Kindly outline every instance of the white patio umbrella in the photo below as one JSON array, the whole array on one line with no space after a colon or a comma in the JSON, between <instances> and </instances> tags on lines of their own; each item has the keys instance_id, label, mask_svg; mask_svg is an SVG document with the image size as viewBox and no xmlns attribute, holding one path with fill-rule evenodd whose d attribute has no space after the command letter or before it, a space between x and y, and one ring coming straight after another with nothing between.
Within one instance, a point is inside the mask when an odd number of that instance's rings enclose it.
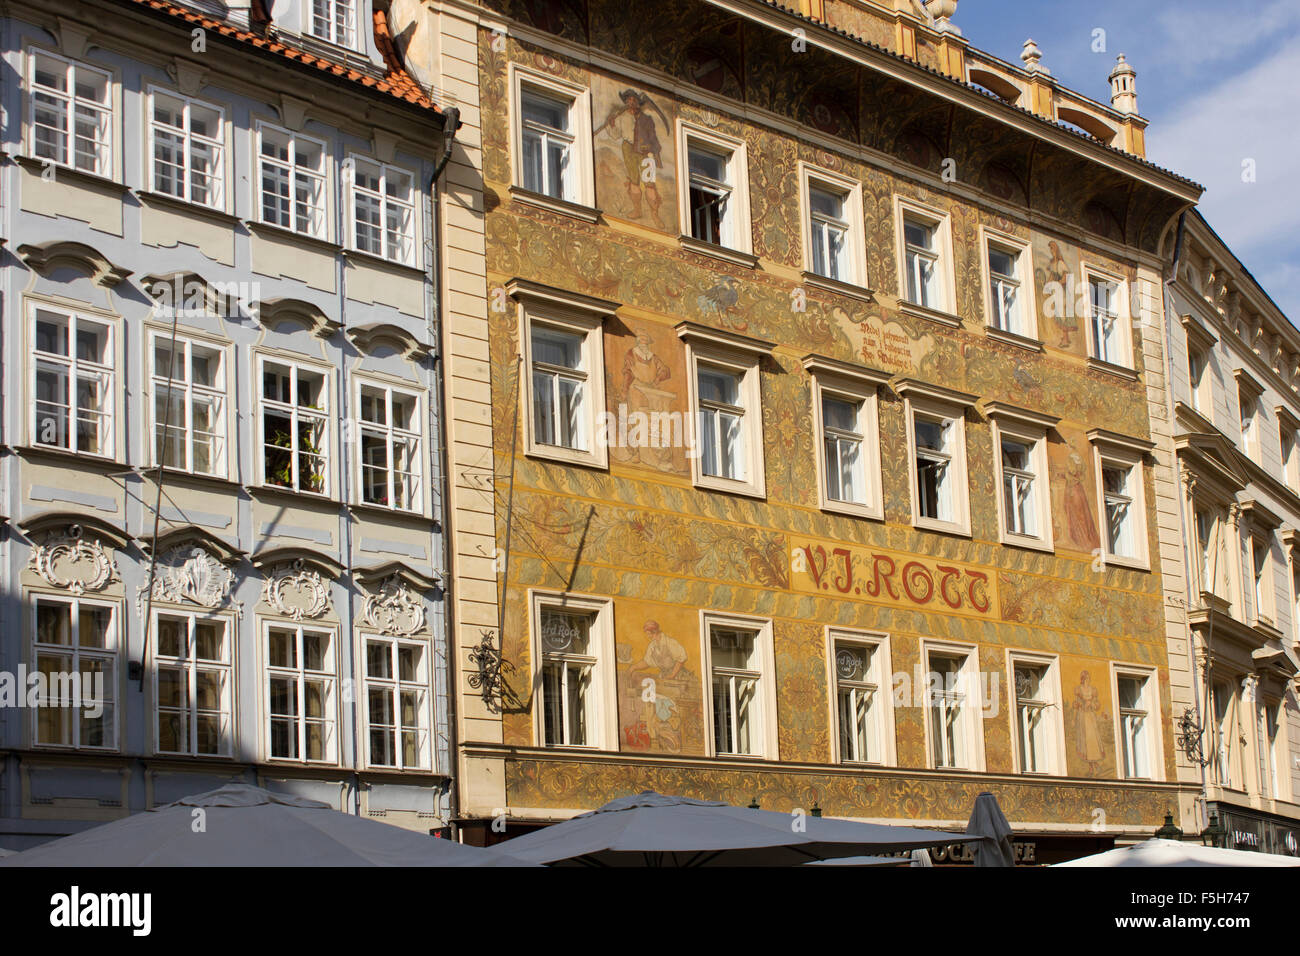
<instances>
[{"instance_id":1,"label":"white patio umbrella","mask_svg":"<svg viewBox=\"0 0 1300 956\"><path fill-rule=\"evenodd\" d=\"M489 852L334 810L327 803L240 784L231 784L210 792L190 797L24 851L0 861L0 867L129 866L499 866L524 865L506 854Z\"/></svg>"},{"instance_id":2,"label":"white patio umbrella","mask_svg":"<svg viewBox=\"0 0 1300 956\"><path fill-rule=\"evenodd\" d=\"M500 850L526 862L562 865L627 866L775 866L804 864L814 860L850 857L975 841L975 837L929 830L871 824L731 806L723 803L646 792L612 801L602 807L500 845Z\"/></svg>"},{"instance_id":3,"label":"white patio umbrella","mask_svg":"<svg viewBox=\"0 0 1300 956\"><path fill-rule=\"evenodd\" d=\"M1300 859L1278 855L1211 847L1165 839L1151 839L1144 842L1057 864L1061 867L1300 867Z\"/></svg>"},{"instance_id":4,"label":"white patio umbrella","mask_svg":"<svg viewBox=\"0 0 1300 956\"><path fill-rule=\"evenodd\" d=\"M16 851L7 850L7 849L0 848L0 858L3 858L15 855Z\"/></svg>"}]
</instances>

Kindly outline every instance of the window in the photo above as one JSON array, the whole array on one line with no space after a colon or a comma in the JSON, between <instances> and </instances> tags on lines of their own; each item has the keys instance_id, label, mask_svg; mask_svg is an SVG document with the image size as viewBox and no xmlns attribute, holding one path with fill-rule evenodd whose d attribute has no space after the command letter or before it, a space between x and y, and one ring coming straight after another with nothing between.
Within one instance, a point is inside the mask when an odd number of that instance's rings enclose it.
<instances>
[{"instance_id":1,"label":"window","mask_svg":"<svg viewBox=\"0 0 1300 956\"><path fill-rule=\"evenodd\" d=\"M893 764L892 715L890 711L890 687L888 683L888 650L884 642L848 633L831 632L835 716L837 731L837 761L847 763Z\"/></svg>"},{"instance_id":2,"label":"window","mask_svg":"<svg viewBox=\"0 0 1300 956\"><path fill-rule=\"evenodd\" d=\"M1264 537L1252 535L1250 539L1250 550L1252 562L1253 596L1256 620L1272 624L1276 618L1274 603L1274 586L1269 540Z\"/></svg>"},{"instance_id":3,"label":"window","mask_svg":"<svg viewBox=\"0 0 1300 956\"><path fill-rule=\"evenodd\" d=\"M800 163L800 180L804 220L805 278L820 278L858 286L864 286L866 273L861 238L863 231L861 188L858 182Z\"/></svg>"},{"instance_id":4,"label":"window","mask_svg":"<svg viewBox=\"0 0 1300 956\"><path fill-rule=\"evenodd\" d=\"M1200 589L1228 600L1227 586L1228 572L1224 534L1224 523L1221 513L1208 507L1196 507L1195 512L1195 526L1200 560L1199 565Z\"/></svg>"},{"instance_id":5,"label":"window","mask_svg":"<svg viewBox=\"0 0 1300 956\"><path fill-rule=\"evenodd\" d=\"M711 755L745 755L776 759L775 694L772 679L772 640L770 623L746 618L731 618L705 613L703 620L705 658L709 675L708 696Z\"/></svg>"},{"instance_id":6,"label":"window","mask_svg":"<svg viewBox=\"0 0 1300 956\"><path fill-rule=\"evenodd\" d=\"M1240 428L1242 448L1246 455L1258 464L1261 460L1260 431L1260 421L1261 413L1259 399L1263 390L1240 370L1237 374L1238 380L1238 401L1240 416Z\"/></svg>"},{"instance_id":7,"label":"window","mask_svg":"<svg viewBox=\"0 0 1300 956\"><path fill-rule=\"evenodd\" d=\"M430 651L428 642L368 635L365 640L365 720L366 758L368 766L412 770L429 770L433 767L431 730Z\"/></svg>"},{"instance_id":8,"label":"window","mask_svg":"<svg viewBox=\"0 0 1300 956\"><path fill-rule=\"evenodd\" d=\"M525 86L521 95L522 180L525 189L570 202L578 201L574 174L576 164L572 158L574 139L570 120L571 102L552 97Z\"/></svg>"},{"instance_id":9,"label":"window","mask_svg":"<svg viewBox=\"0 0 1300 956\"><path fill-rule=\"evenodd\" d=\"M1265 725L1265 744L1267 748L1266 760L1269 777L1269 786L1268 795L1277 800L1288 799L1289 789L1279 771L1286 767L1287 757L1282 730L1283 711L1281 703L1265 704L1263 711L1263 717Z\"/></svg>"},{"instance_id":10,"label":"window","mask_svg":"<svg viewBox=\"0 0 1300 956\"><path fill-rule=\"evenodd\" d=\"M421 467L421 424L419 396L386 386L358 382L357 433L361 499L364 503L408 511L420 511L422 506Z\"/></svg>"},{"instance_id":11,"label":"window","mask_svg":"<svg viewBox=\"0 0 1300 956\"><path fill-rule=\"evenodd\" d=\"M1284 481L1291 490L1300 493L1300 423L1295 420L1285 408L1279 407L1277 413L1279 425L1280 446Z\"/></svg>"},{"instance_id":12,"label":"window","mask_svg":"<svg viewBox=\"0 0 1300 956\"><path fill-rule=\"evenodd\" d=\"M157 750L162 753L208 756L230 756L232 752L232 731L231 644L227 619L159 612L155 615L154 690Z\"/></svg>"},{"instance_id":13,"label":"window","mask_svg":"<svg viewBox=\"0 0 1300 956\"><path fill-rule=\"evenodd\" d=\"M898 197L895 203L896 213L895 226L898 236L898 258L901 280L900 298L905 304L949 316L955 310L952 285L950 225L947 215L940 211L923 207Z\"/></svg>"},{"instance_id":14,"label":"window","mask_svg":"<svg viewBox=\"0 0 1300 956\"><path fill-rule=\"evenodd\" d=\"M561 594L534 592L531 599L534 661L536 739L539 746L618 750L618 732L614 683L612 605L608 600Z\"/></svg>"},{"instance_id":15,"label":"window","mask_svg":"<svg viewBox=\"0 0 1300 956\"><path fill-rule=\"evenodd\" d=\"M225 209L224 178L224 116L222 110L175 94L153 91L151 95L152 107L151 136L153 157L151 187L154 191L215 209Z\"/></svg>"},{"instance_id":16,"label":"window","mask_svg":"<svg viewBox=\"0 0 1300 956\"><path fill-rule=\"evenodd\" d=\"M113 175L113 124L112 83L110 73L49 54L33 51L30 55L30 121L32 154L37 158L105 177Z\"/></svg>"},{"instance_id":17,"label":"window","mask_svg":"<svg viewBox=\"0 0 1300 956\"><path fill-rule=\"evenodd\" d=\"M1150 677L1144 675L1117 673L1116 680L1120 742L1121 773L1125 779L1154 779L1153 766L1153 732L1149 718L1152 710L1149 694Z\"/></svg>"},{"instance_id":18,"label":"window","mask_svg":"<svg viewBox=\"0 0 1300 956\"><path fill-rule=\"evenodd\" d=\"M325 169L325 148L322 142L294 133L263 125L258 129L261 191L261 218L264 222L321 239L326 238Z\"/></svg>"},{"instance_id":19,"label":"window","mask_svg":"<svg viewBox=\"0 0 1300 956\"><path fill-rule=\"evenodd\" d=\"M1226 682L1214 682L1212 690L1212 701L1215 718L1215 752L1212 763L1215 783L1226 788L1244 790L1241 775L1239 740L1241 736L1236 695L1232 685Z\"/></svg>"},{"instance_id":20,"label":"window","mask_svg":"<svg viewBox=\"0 0 1300 956\"><path fill-rule=\"evenodd\" d=\"M1046 549L1053 547L1050 508L1050 493L1047 480L1046 431L1056 423L1054 418L996 403L989 402L984 410L992 421L997 473L1000 484L999 511L1002 519L1002 542Z\"/></svg>"},{"instance_id":21,"label":"window","mask_svg":"<svg viewBox=\"0 0 1300 956\"><path fill-rule=\"evenodd\" d=\"M310 33L314 36L337 45L355 49L357 45L356 8L356 0L312 0L310 23Z\"/></svg>"},{"instance_id":22,"label":"window","mask_svg":"<svg viewBox=\"0 0 1300 956\"><path fill-rule=\"evenodd\" d=\"M1059 689L1054 661L1024 658L1012 654L1011 663L1015 708L1014 714L1016 747L1019 771L1028 774L1062 774L1063 740Z\"/></svg>"},{"instance_id":23,"label":"window","mask_svg":"<svg viewBox=\"0 0 1300 956\"><path fill-rule=\"evenodd\" d=\"M974 672L974 653L964 650L931 650L926 650L927 672L927 727L931 764L935 769L981 770L983 764L981 710L978 678Z\"/></svg>"},{"instance_id":24,"label":"window","mask_svg":"<svg viewBox=\"0 0 1300 956\"><path fill-rule=\"evenodd\" d=\"M267 485L323 495L328 492L328 417L327 384L325 373L291 363L265 359L261 359L262 396L261 421L262 458L262 482Z\"/></svg>"},{"instance_id":25,"label":"window","mask_svg":"<svg viewBox=\"0 0 1300 956\"><path fill-rule=\"evenodd\" d=\"M108 322L39 306L34 308L31 327L34 352L32 388L35 399L32 406L32 435L35 444L110 458L114 452L114 409L116 359L113 342L113 328Z\"/></svg>"},{"instance_id":26,"label":"window","mask_svg":"<svg viewBox=\"0 0 1300 956\"><path fill-rule=\"evenodd\" d=\"M1087 273L1089 296L1089 331L1094 358L1107 364L1131 368L1133 363L1132 350L1127 322L1127 310L1122 310L1122 284L1117 280L1108 277Z\"/></svg>"},{"instance_id":27,"label":"window","mask_svg":"<svg viewBox=\"0 0 1300 956\"><path fill-rule=\"evenodd\" d=\"M1032 276L1032 260L1028 244L1009 235L997 233L981 228L985 258L987 301L986 309L987 323L993 329L1020 337L1033 338L1037 336Z\"/></svg>"},{"instance_id":28,"label":"window","mask_svg":"<svg viewBox=\"0 0 1300 956\"><path fill-rule=\"evenodd\" d=\"M117 677L116 666L118 647L116 607L79 598L65 599L41 595L34 597L33 657L36 671L44 677L45 687L34 714L35 745L112 750L117 748ZM24 686L19 693L28 693Z\"/></svg>"},{"instance_id":29,"label":"window","mask_svg":"<svg viewBox=\"0 0 1300 956\"><path fill-rule=\"evenodd\" d=\"M1148 565L1147 528L1145 510L1145 497L1142 458L1154 446L1150 441L1129 438L1094 428L1088 434L1096 449L1096 479L1098 491L1098 511L1101 517L1101 536L1105 562L1146 570Z\"/></svg>"},{"instance_id":30,"label":"window","mask_svg":"<svg viewBox=\"0 0 1300 956\"><path fill-rule=\"evenodd\" d=\"M1191 393L1191 405L1202 416L1213 421L1213 411L1210 366L1210 351L1188 341L1189 381Z\"/></svg>"},{"instance_id":31,"label":"window","mask_svg":"<svg viewBox=\"0 0 1300 956\"><path fill-rule=\"evenodd\" d=\"M325 630L269 624L266 628L266 665L268 752L269 758L314 762L336 762L336 670L333 633Z\"/></svg>"},{"instance_id":32,"label":"window","mask_svg":"<svg viewBox=\"0 0 1300 956\"><path fill-rule=\"evenodd\" d=\"M821 506L825 509L876 518L882 517L877 398L877 386L886 380L886 373L865 369L817 356L808 356L803 366L811 372L814 418L820 430L818 459L821 487Z\"/></svg>"},{"instance_id":33,"label":"window","mask_svg":"<svg viewBox=\"0 0 1300 956\"><path fill-rule=\"evenodd\" d=\"M598 302L521 282L507 287L521 302L520 334L525 362L521 394L528 454L602 468L608 464L604 385L603 318L613 309Z\"/></svg>"},{"instance_id":34,"label":"window","mask_svg":"<svg viewBox=\"0 0 1300 956\"><path fill-rule=\"evenodd\" d=\"M708 246L724 248L747 255L752 251L747 186L747 164L745 144L678 122L679 168L684 171L680 188L680 214L689 238Z\"/></svg>"},{"instance_id":35,"label":"window","mask_svg":"<svg viewBox=\"0 0 1300 956\"><path fill-rule=\"evenodd\" d=\"M974 397L904 379L894 387L905 399L911 457L912 501L913 524L919 527L969 534L968 487L966 473L964 408Z\"/></svg>"},{"instance_id":36,"label":"window","mask_svg":"<svg viewBox=\"0 0 1300 956\"><path fill-rule=\"evenodd\" d=\"M678 326L679 334L687 340L687 365L690 377L694 447L688 450L696 485L760 497L766 492L762 448L763 437L758 362L758 355L764 354L753 340L734 338L737 344L733 349L725 334L683 323Z\"/></svg>"},{"instance_id":37,"label":"window","mask_svg":"<svg viewBox=\"0 0 1300 956\"><path fill-rule=\"evenodd\" d=\"M153 463L193 473L224 477L226 473L226 378L224 349L186 338L176 337L174 351L171 335L155 331L151 336L151 348L154 428Z\"/></svg>"},{"instance_id":38,"label":"window","mask_svg":"<svg viewBox=\"0 0 1300 956\"><path fill-rule=\"evenodd\" d=\"M415 196L413 190L413 177L408 171L389 165L352 157L352 231L353 249L407 265L416 265Z\"/></svg>"}]
</instances>

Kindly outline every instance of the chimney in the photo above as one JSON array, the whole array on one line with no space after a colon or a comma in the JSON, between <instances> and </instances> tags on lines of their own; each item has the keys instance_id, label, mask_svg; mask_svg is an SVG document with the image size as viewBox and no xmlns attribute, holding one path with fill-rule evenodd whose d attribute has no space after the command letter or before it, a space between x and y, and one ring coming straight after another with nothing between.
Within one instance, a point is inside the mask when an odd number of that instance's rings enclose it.
<instances>
[{"instance_id":1,"label":"chimney","mask_svg":"<svg viewBox=\"0 0 1300 956\"><path fill-rule=\"evenodd\" d=\"M1111 88L1111 103L1114 108L1125 115L1137 115L1138 111L1135 79L1136 75L1134 70L1128 63L1124 54L1120 54L1117 59L1117 64L1109 76Z\"/></svg>"}]
</instances>

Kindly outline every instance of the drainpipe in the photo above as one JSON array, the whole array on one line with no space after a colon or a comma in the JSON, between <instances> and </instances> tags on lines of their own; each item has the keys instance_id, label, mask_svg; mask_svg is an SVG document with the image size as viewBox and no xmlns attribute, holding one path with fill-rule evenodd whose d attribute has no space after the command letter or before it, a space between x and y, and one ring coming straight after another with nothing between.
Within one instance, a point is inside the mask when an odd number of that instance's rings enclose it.
<instances>
[{"instance_id":1,"label":"drainpipe","mask_svg":"<svg viewBox=\"0 0 1300 956\"><path fill-rule=\"evenodd\" d=\"M453 153L456 130L461 126L458 107L450 106L443 111L444 151L430 178L428 225L430 240L430 283L433 290L434 308L430 313L428 335L433 346L433 380L437 409L438 457L442 486L439 490L441 548L442 552L441 571L444 613L443 618L447 666L446 670L449 768L449 821L453 840L459 839L455 822L459 817L457 717L458 666L455 650L454 602L452 598L449 491L451 480L447 434L447 402L443 383L445 369L441 333L444 296L441 283L440 226L439 206L442 196L437 184Z\"/></svg>"},{"instance_id":2,"label":"drainpipe","mask_svg":"<svg viewBox=\"0 0 1300 956\"><path fill-rule=\"evenodd\" d=\"M1179 218L1169 275L1165 280L1162 299L1163 321L1165 332L1164 367L1167 418L1171 428L1171 439L1176 415L1172 387L1172 325L1168 317L1176 312L1173 299L1173 287L1176 282L1181 261L1187 212L1183 211ZM1193 677L1191 687L1195 712L1204 719L1208 719L1202 708L1199 681L1196 677L1196 654L1190 626L1186 622L1186 611L1194 597L1192 590L1192 568L1188 553L1189 542L1186 509L1177 467L1176 451L1174 457L1174 477L1179 496L1179 522L1183 545L1182 551L1186 589L1185 619L1187 648ZM1206 792L1206 766L1203 762L1199 767L1201 778L1201 814L1205 814ZM1217 576L1218 549L1216 549L1211 572Z\"/></svg>"}]
</instances>

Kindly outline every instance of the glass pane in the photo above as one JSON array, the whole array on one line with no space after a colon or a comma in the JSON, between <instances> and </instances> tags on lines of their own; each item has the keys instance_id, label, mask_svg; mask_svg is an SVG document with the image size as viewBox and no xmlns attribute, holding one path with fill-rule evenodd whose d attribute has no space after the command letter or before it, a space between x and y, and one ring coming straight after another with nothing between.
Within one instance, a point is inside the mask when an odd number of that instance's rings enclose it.
<instances>
[{"instance_id":1,"label":"glass pane","mask_svg":"<svg viewBox=\"0 0 1300 956\"><path fill-rule=\"evenodd\" d=\"M756 632L715 627L711 629L712 661L713 666L746 670L759 670Z\"/></svg>"},{"instance_id":2,"label":"glass pane","mask_svg":"<svg viewBox=\"0 0 1300 956\"><path fill-rule=\"evenodd\" d=\"M293 668L297 667L296 639L293 631L279 628L273 628L268 631L268 665L272 667Z\"/></svg>"},{"instance_id":3,"label":"glass pane","mask_svg":"<svg viewBox=\"0 0 1300 956\"><path fill-rule=\"evenodd\" d=\"M38 643L68 646L72 646L72 605L59 602L38 600L36 604L36 639Z\"/></svg>"},{"instance_id":4,"label":"glass pane","mask_svg":"<svg viewBox=\"0 0 1300 956\"><path fill-rule=\"evenodd\" d=\"M698 386L701 401L736 406L740 406L739 395L740 380L738 376L713 369L701 368L698 375Z\"/></svg>"},{"instance_id":5,"label":"glass pane","mask_svg":"<svg viewBox=\"0 0 1300 956\"><path fill-rule=\"evenodd\" d=\"M532 327L531 342L533 361L575 370L582 369L582 352L583 336L537 325Z\"/></svg>"}]
</instances>

